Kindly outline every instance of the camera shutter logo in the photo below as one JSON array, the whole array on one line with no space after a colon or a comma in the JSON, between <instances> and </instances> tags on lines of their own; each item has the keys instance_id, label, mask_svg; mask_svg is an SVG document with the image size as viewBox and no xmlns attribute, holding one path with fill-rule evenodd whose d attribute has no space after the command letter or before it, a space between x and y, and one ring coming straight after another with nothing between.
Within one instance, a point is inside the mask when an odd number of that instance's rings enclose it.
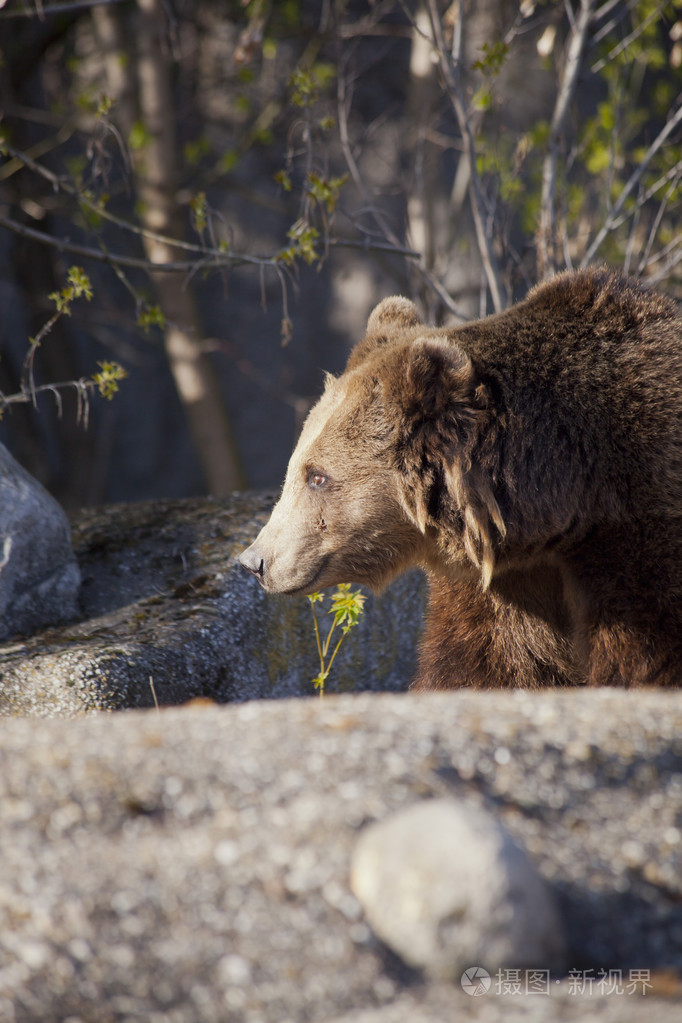
<instances>
[{"instance_id":1,"label":"camera shutter logo","mask_svg":"<svg viewBox=\"0 0 682 1023\"><path fill-rule=\"evenodd\" d=\"M490 975L483 967L474 966L467 969L463 974L461 978L461 985L463 990L468 994L472 996L477 996L486 994L490 989L492 983Z\"/></svg>"}]
</instances>

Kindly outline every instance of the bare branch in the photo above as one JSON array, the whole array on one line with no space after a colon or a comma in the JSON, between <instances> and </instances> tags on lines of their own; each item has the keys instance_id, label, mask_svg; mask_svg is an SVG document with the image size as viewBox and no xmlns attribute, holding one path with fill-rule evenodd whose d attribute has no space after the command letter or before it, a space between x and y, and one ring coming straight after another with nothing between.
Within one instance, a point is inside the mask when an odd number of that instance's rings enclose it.
<instances>
[{"instance_id":1,"label":"bare branch","mask_svg":"<svg viewBox=\"0 0 682 1023\"><path fill-rule=\"evenodd\" d=\"M94 389L97 385L96 381L85 378L74 380L33 386L30 390L23 390L7 396L0 391L0 417L6 408L18 404L36 404L36 395L49 392L54 395L60 417L62 410L61 391L75 389L78 396L78 421L84 418L84 405L87 409L88 403L88 392ZM87 410L85 410L85 419L87 419Z\"/></svg>"},{"instance_id":2,"label":"bare branch","mask_svg":"<svg viewBox=\"0 0 682 1023\"><path fill-rule=\"evenodd\" d=\"M675 113L667 122L647 151L639 165L629 178L617 200L602 226L587 250L581 261L581 267L587 266L596 254L607 235L617 226L620 214L629 196L637 186L645 170L655 155L682 119L682 97L678 97L678 107Z\"/></svg>"},{"instance_id":3,"label":"bare branch","mask_svg":"<svg viewBox=\"0 0 682 1023\"><path fill-rule=\"evenodd\" d=\"M617 8L623 4L623 0L605 0L601 7L595 11L595 21L600 21L605 17L613 10Z\"/></svg>"},{"instance_id":4,"label":"bare branch","mask_svg":"<svg viewBox=\"0 0 682 1023\"><path fill-rule=\"evenodd\" d=\"M660 18L663 5L660 5L646 18L627 36L604 57L592 64L590 70L596 74L609 64L616 56L625 51L630 44L641 35L652 22Z\"/></svg>"},{"instance_id":5,"label":"bare branch","mask_svg":"<svg viewBox=\"0 0 682 1023\"><path fill-rule=\"evenodd\" d=\"M104 5L108 6L124 2L126 0L69 0L69 2L60 2L47 5L37 4L34 10L26 7L19 10L0 11L0 19L21 18L38 18L43 21L49 15L66 13L72 11L85 9Z\"/></svg>"},{"instance_id":6,"label":"bare branch","mask_svg":"<svg viewBox=\"0 0 682 1023\"><path fill-rule=\"evenodd\" d=\"M594 10L595 0L581 0L580 10L573 26L566 50L566 61L558 91L551 121L547 150L543 163L541 198L538 229L536 237L538 272L539 280L549 276L556 268L556 206L557 176L560 142L571 103L574 97Z\"/></svg>"},{"instance_id":7,"label":"bare branch","mask_svg":"<svg viewBox=\"0 0 682 1023\"><path fill-rule=\"evenodd\" d=\"M441 17L436 0L429 0L429 14L434 47L438 57L440 69L447 86L448 97L454 110L469 162L469 194L477 241L495 312L503 311L505 305L499 271L491 239L485 225L486 209L477 165L475 141L460 84L462 7L459 0L452 53L448 55L445 43Z\"/></svg>"},{"instance_id":8,"label":"bare branch","mask_svg":"<svg viewBox=\"0 0 682 1023\"><path fill-rule=\"evenodd\" d=\"M595 11L594 20L595 24L601 21L610 14L614 8L616 12L613 18L603 24L599 29L595 31L592 37L592 46L596 45L612 31L628 13L630 9L635 5L631 2L623 3L623 0L610 0Z\"/></svg>"},{"instance_id":9,"label":"bare branch","mask_svg":"<svg viewBox=\"0 0 682 1023\"><path fill-rule=\"evenodd\" d=\"M679 245L679 237L678 239L678 247L672 251L657 273L644 279L644 284L650 286L654 286L669 277L671 272L682 260L682 245Z\"/></svg>"},{"instance_id":10,"label":"bare branch","mask_svg":"<svg viewBox=\"0 0 682 1023\"><path fill-rule=\"evenodd\" d=\"M644 205L668 182L673 180L677 182L682 174L682 160L679 161L645 190L642 190L641 196L638 199L634 210L625 210L615 219L612 228L616 229L623 225L640 207Z\"/></svg>"},{"instance_id":11,"label":"bare branch","mask_svg":"<svg viewBox=\"0 0 682 1023\"><path fill-rule=\"evenodd\" d=\"M623 270L626 275L629 275L640 222L643 205L639 200L636 205L635 215L633 216L630 230L628 236L623 265ZM650 240L653 242L653 235Z\"/></svg>"},{"instance_id":12,"label":"bare branch","mask_svg":"<svg viewBox=\"0 0 682 1023\"><path fill-rule=\"evenodd\" d=\"M24 225L0 213L0 225L23 237L48 245L61 251L70 252L103 263L147 271L170 273L187 273L194 270L198 263L209 268L239 267L243 265L266 266L276 266L275 257L254 257L203 250L206 254L203 260L156 263L140 258L114 254L54 237L46 233Z\"/></svg>"},{"instance_id":13,"label":"bare branch","mask_svg":"<svg viewBox=\"0 0 682 1023\"><path fill-rule=\"evenodd\" d=\"M98 203L92 201L72 184L35 161L32 157L3 141L3 147L10 155L49 182L55 190L61 191L75 198L79 204L85 207L101 218L139 237L166 244L182 250L199 253L203 256L210 255L222 255L221 250L216 248L210 249L203 245L173 238L138 225L111 213Z\"/></svg>"},{"instance_id":14,"label":"bare branch","mask_svg":"<svg viewBox=\"0 0 682 1023\"><path fill-rule=\"evenodd\" d=\"M641 274L647 265L656 236L669 201L677 192L682 171L682 166L678 165L676 176L669 186L660 204L651 226L645 247L638 266L638 273Z\"/></svg>"},{"instance_id":15,"label":"bare branch","mask_svg":"<svg viewBox=\"0 0 682 1023\"><path fill-rule=\"evenodd\" d=\"M454 315L463 320L468 318L457 306L441 283L422 264L421 253L415 253L404 248L381 210L377 208L368 192L353 153L348 128L348 101L345 74L339 73L337 79L337 107L339 134L342 150L350 175L357 189L364 199L383 235L390 244L382 243L368 243L365 247L369 250L378 245L379 249L407 255L417 259L416 269L423 279L438 295L444 304Z\"/></svg>"}]
</instances>

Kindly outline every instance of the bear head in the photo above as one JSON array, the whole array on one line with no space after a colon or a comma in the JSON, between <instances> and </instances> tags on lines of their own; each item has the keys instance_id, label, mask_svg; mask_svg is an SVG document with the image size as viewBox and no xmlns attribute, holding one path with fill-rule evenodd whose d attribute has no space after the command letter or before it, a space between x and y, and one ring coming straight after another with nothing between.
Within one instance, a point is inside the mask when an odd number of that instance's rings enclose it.
<instances>
[{"instance_id":1,"label":"bear head","mask_svg":"<svg viewBox=\"0 0 682 1023\"><path fill-rule=\"evenodd\" d=\"M484 446L485 430L490 417L489 397L469 358L448 333L424 326L412 302L395 296L380 303L369 317L366 336L353 350L341 377L327 376L324 393L307 418L289 464L281 496L267 524L239 560L269 592L304 594L348 580L379 589L408 566L417 564L459 579L479 576L486 587L493 572L495 531L504 536L504 525L488 473L477 459Z\"/></svg>"}]
</instances>

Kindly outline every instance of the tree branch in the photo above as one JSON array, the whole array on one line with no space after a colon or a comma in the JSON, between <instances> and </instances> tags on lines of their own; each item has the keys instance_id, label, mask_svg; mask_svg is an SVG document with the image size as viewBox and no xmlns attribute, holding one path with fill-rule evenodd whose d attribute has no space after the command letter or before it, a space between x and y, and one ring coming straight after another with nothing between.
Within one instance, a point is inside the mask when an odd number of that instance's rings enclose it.
<instances>
[{"instance_id":1,"label":"tree branch","mask_svg":"<svg viewBox=\"0 0 682 1023\"><path fill-rule=\"evenodd\" d=\"M580 264L581 268L587 266L596 254L607 235L618 225L618 219L627 199L640 180L647 167L655 155L682 119L682 97L678 97L678 108L676 112L668 121L649 148L639 165L631 175L601 228L588 248Z\"/></svg>"},{"instance_id":2,"label":"tree branch","mask_svg":"<svg viewBox=\"0 0 682 1023\"><path fill-rule=\"evenodd\" d=\"M505 306L499 271L490 235L485 226L486 208L477 166L475 142L459 81L462 39L462 9L461 0L457 4L457 19L455 27L452 53L448 56L445 44L441 17L436 0L429 0L429 13L432 35L432 41L447 88L447 92L457 120L470 166L469 191L470 201L478 245L495 312L501 312Z\"/></svg>"},{"instance_id":3,"label":"tree branch","mask_svg":"<svg viewBox=\"0 0 682 1023\"><path fill-rule=\"evenodd\" d=\"M36 7L32 9L25 7L19 10L0 11L0 19L23 18L38 18L43 21L48 15L59 14L104 5L108 6L124 2L126 0L69 0L69 2L61 2L45 5L36 3Z\"/></svg>"},{"instance_id":4,"label":"tree branch","mask_svg":"<svg viewBox=\"0 0 682 1023\"><path fill-rule=\"evenodd\" d=\"M147 272L182 273L196 272L197 268L213 268L238 267L243 265L276 266L276 260L272 257L251 257L243 255L232 255L211 250L203 250L206 254L203 259L191 261L171 261L156 263L146 259L110 253L54 237L46 233L22 224L0 213L0 227L4 227L18 235L51 247L103 263L133 269L139 269Z\"/></svg>"},{"instance_id":5,"label":"tree branch","mask_svg":"<svg viewBox=\"0 0 682 1023\"><path fill-rule=\"evenodd\" d=\"M368 192L352 151L348 129L346 83L345 76L340 70L337 79L337 105L339 136L343 154L351 177L358 191L363 197L383 235L391 245L387 246L383 243L372 243L365 246L370 250L375 247L385 251L393 251L399 254L408 254L417 260L416 269L423 279L438 295L444 304L454 315L463 320L468 318L458 307L441 283L423 266L422 255L411 250L406 251L393 231L388 221L381 211L377 209Z\"/></svg>"},{"instance_id":6,"label":"tree branch","mask_svg":"<svg viewBox=\"0 0 682 1023\"><path fill-rule=\"evenodd\" d=\"M551 121L547 150L543 163L541 197L538 230L536 236L538 279L542 280L556 270L556 208L557 174L560 144L570 105L574 97L594 10L595 0L581 0L580 11L572 29L566 52L566 61L558 91Z\"/></svg>"},{"instance_id":7,"label":"tree branch","mask_svg":"<svg viewBox=\"0 0 682 1023\"><path fill-rule=\"evenodd\" d=\"M174 238L138 225L112 213L80 192L76 187L37 162L26 153L19 150L3 140L2 148L10 155L50 183L55 191L61 191L75 198L79 204L87 208L97 216L139 237L144 238L187 251L199 253L203 256L212 255L218 257L225 255L220 249L208 247L204 245Z\"/></svg>"},{"instance_id":8,"label":"tree branch","mask_svg":"<svg viewBox=\"0 0 682 1023\"><path fill-rule=\"evenodd\" d=\"M627 36L617 45L603 58L592 64L590 69L594 74L600 71L617 56L626 50L629 45L642 34L651 23L661 17L662 9L662 4L652 12Z\"/></svg>"},{"instance_id":9,"label":"tree branch","mask_svg":"<svg viewBox=\"0 0 682 1023\"><path fill-rule=\"evenodd\" d=\"M30 390L23 390L7 396L0 391L0 419L6 408L16 404L35 404L36 395L47 392L52 393L55 399L60 417L62 413L62 401L60 391L75 389L78 401L76 420L87 428L89 416L89 409L88 392L94 389L97 385L95 380L84 378L76 380L45 384L36 386L32 385Z\"/></svg>"}]
</instances>

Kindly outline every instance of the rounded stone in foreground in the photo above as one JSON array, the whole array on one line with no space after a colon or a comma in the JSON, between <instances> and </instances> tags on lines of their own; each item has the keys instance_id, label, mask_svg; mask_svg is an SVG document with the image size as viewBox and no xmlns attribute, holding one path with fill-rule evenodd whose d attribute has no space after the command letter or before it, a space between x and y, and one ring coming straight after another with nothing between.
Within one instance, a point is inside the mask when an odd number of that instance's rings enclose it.
<instances>
[{"instance_id":1,"label":"rounded stone in foreground","mask_svg":"<svg viewBox=\"0 0 682 1023\"><path fill-rule=\"evenodd\" d=\"M433 799L414 805L366 828L356 846L352 861L351 886L377 936L412 967L423 969L432 979L457 981L465 970L475 964L492 971L502 968L561 969L564 957L563 931L552 894L526 855L492 816L475 806L448 799Z\"/></svg>"}]
</instances>

